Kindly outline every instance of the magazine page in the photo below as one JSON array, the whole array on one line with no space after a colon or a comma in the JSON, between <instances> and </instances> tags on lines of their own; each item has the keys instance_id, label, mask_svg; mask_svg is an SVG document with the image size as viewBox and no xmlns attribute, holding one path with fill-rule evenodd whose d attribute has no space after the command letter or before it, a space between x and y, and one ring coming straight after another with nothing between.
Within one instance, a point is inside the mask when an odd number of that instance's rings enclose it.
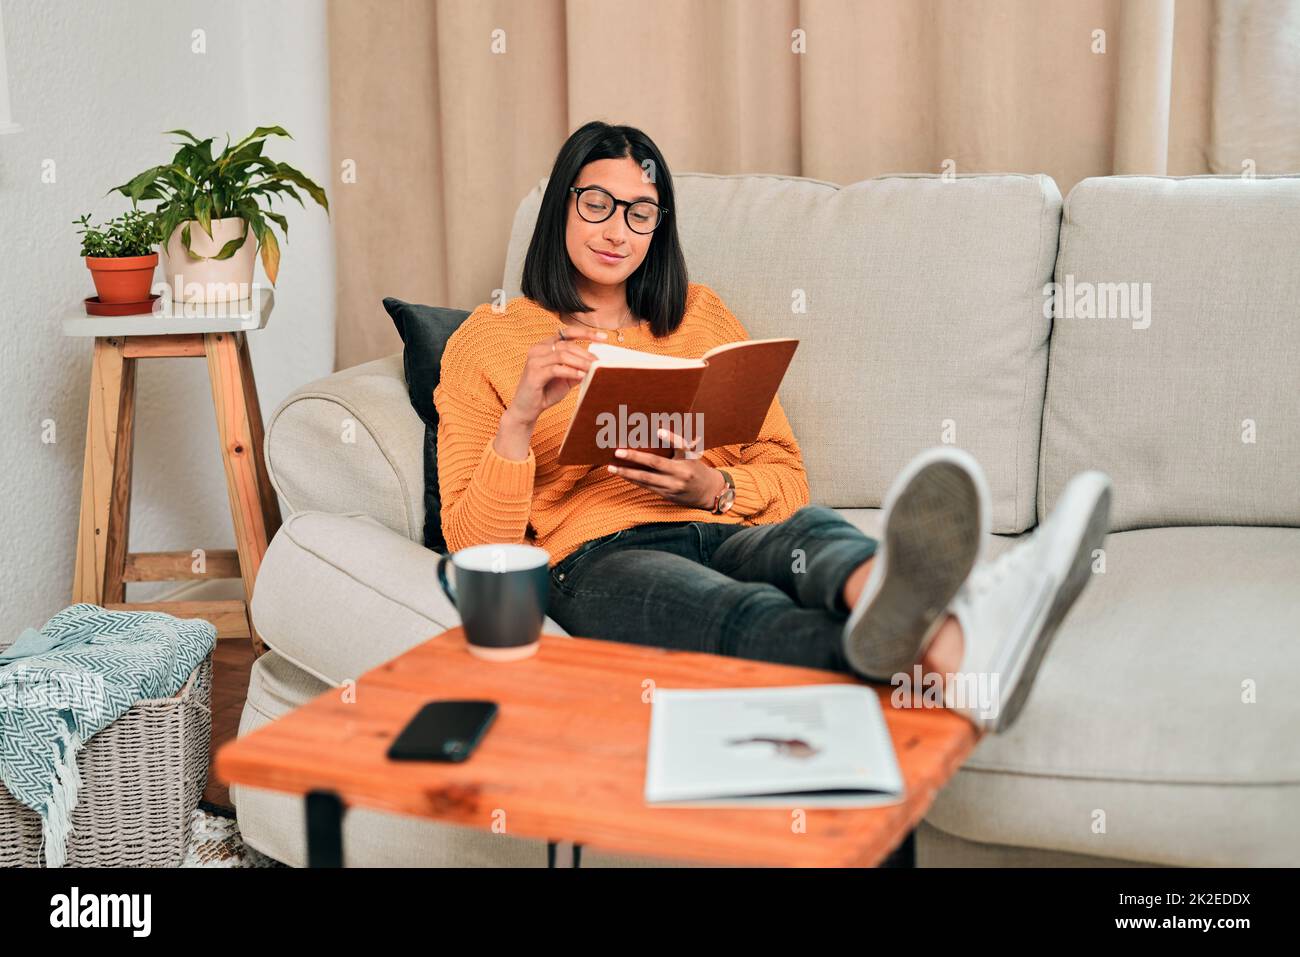
<instances>
[{"instance_id":1,"label":"magazine page","mask_svg":"<svg viewBox=\"0 0 1300 957\"><path fill-rule=\"evenodd\" d=\"M653 700L645 798L651 803L674 802L715 805L857 807L896 802L902 798L903 782L876 692L867 686L838 684L788 687L693 690L657 689Z\"/></svg>"}]
</instances>

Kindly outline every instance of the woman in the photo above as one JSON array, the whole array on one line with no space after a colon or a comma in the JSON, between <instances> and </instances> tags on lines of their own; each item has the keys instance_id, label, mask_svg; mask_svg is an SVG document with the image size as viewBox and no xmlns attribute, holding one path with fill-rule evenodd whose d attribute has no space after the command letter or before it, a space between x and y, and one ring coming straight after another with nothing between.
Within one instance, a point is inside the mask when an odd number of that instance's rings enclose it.
<instances>
[{"instance_id":1,"label":"woman","mask_svg":"<svg viewBox=\"0 0 1300 957\"><path fill-rule=\"evenodd\" d=\"M676 449L672 458L619 449L617 467L558 466L557 453L591 357L585 347L596 340L663 355L697 358L713 346L746 338L746 331L710 287L689 282L676 228L671 174L655 143L636 128L592 122L577 130L561 148L551 173L524 265L521 298L475 310L448 341L436 394L442 527L451 551L481 543L530 541L551 552L549 612L571 634L831 669L882 682L921 664L924 673L986 678L983 701L958 700L962 681L948 681L944 699L982 728L1001 731L1014 720L1056 626L1086 583L1091 555L1105 531L1110 482L1097 472L1076 477L1055 512L1029 539L990 565L978 561L989 524L985 479L973 459L954 449L934 449L913 461L896 480L884 504L883 540L872 540L828 508L812 506L800 450L779 401L774 401L755 443L701 450L666 432L658 440Z\"/></svg>"}]
</instances>

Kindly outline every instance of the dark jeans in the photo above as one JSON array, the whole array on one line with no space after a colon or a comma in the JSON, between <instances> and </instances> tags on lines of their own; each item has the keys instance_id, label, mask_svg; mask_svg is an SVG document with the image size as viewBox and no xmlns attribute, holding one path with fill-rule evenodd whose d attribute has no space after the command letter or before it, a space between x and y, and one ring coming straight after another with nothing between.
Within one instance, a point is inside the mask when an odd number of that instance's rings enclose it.
<instances>
[{"instance_id":1,"label":"dark jeans","mask_svg":"<svg viewBox=\"0 0 1300 957\"><path fill-rule=\"evenodd\" d=\"M877 544L829 508L808 505L781 523L756 525L679 522L645 524L588 541L551 568L548 614L572 635L717 654L852 673L842 651L842 625L849 612L840 595L851 571L875 553Z\"/></svg>"}]
</instances>

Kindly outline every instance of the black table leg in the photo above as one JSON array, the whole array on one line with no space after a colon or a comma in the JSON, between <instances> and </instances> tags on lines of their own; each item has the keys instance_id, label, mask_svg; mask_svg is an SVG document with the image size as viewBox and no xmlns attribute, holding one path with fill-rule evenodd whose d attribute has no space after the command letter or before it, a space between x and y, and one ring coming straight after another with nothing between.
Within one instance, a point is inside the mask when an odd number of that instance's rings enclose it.
<instances>
[{"instance_id":1,"label":"black table leg","mask_svg":"<svg viewBox=\"0 0 1300 957\"><path fill-rule=\"evenodd\" d=\"M568 842L548 841L547 852L547 868L568 868L580 868L582 845ZM571 864L563 859L557 864L558 851L562 846L571 852Z\"/></svg>"},{"instance_id":2,"label":"black table leg","mask_svg":"<svg viewBox=\"0 0 1300 957\"><path fill-rule=\"evenodd\" d=\"M344 805L336 793L326 790L316 790L306 794L307 866L313 868L341 868L343 864L342 829Z\"/></svg>"}]
</instances>

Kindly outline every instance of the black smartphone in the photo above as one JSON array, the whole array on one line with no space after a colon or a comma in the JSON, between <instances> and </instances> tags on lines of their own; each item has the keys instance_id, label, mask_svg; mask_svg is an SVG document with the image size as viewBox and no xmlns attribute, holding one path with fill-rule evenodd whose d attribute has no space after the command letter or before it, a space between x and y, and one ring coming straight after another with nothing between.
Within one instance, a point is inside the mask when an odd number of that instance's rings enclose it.
<instances>
[{"instance_id":1,"label":"black smartphone","mask_svg":"<svg viewBox=\"0 0 1300 957\"><path fill-rule=\"evenodd\" d=\"M495 702L483 700L449 700L426 703L402 730L389 748L387 755L391 760L458 762L466 760L473 752L496 716L498 708Z\"/></svg>"}]
</instances>

